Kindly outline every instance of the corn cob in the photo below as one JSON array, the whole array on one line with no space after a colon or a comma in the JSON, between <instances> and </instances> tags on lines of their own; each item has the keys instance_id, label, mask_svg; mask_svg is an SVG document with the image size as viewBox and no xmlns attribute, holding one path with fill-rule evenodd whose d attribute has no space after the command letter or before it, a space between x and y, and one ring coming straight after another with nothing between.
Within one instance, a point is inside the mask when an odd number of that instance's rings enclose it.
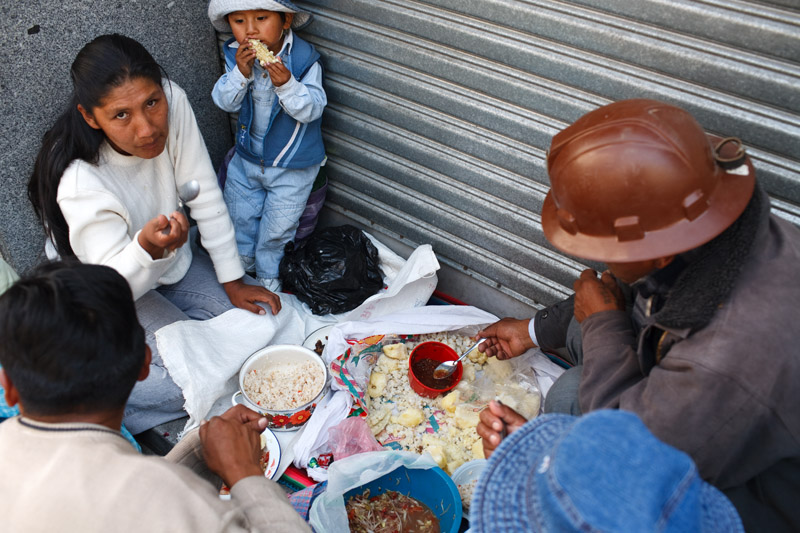
<instances>
[{"instance_id":1,"label":"corn cob","mask_svg":"<svg viewBox=\"0 0 800 533\"><path fill-rule=\"evenodd\" d=\"M248 39L248 40L252 47L256 52L256 58L264 69L268 64L275 63L279 61L278 59L269 48L258 40L254 39Z\"/></svg>"}]
</instances>

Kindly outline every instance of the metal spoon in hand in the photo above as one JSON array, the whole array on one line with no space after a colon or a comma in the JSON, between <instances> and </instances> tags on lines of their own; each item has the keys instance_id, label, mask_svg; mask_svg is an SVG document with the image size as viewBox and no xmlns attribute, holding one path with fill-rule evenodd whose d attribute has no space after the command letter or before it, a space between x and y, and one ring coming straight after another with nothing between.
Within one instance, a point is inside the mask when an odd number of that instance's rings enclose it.
<instances>
[{"instance_id":1,"label":"metal spoon in hand","mask_svg":"<svg viewBox=\"0 0 800 533\"><path fill-rule=\"evenodd\" d=\"M200 189L199 182L196 180L191 180L179 186L178 193L178 210L183 209L185 203L194 199L199 195ZM162 231L162 234L167 235L171 231L169 226Z\"/></svg>"},{"instance_id":2,"label":"metal spoon in hand","mask_svg":"<svg viewBox=\"0 0 800 533\"><path fill-rule=\"evenodd\" d=\"M462 360L482 343L487 339L479 339L478 341L464 352L454 361L445 361L439 364L434 370L433 375L434 379L443 379L448 377L456 371L458 363Z\"/></svg>"},{"instance_id":3,"label":"metal spoon in hand","mask_svg":"<svg viewBox=\"0 0 800 533\"><path fill-rule=\"evenodd\" d=\"M199 195L200 189L199 182L194 179L185 183L179 187L178 192L179 199L178 202L178 209L182 209L185 203L195 199Z\"/></svg>"}]
</instances>

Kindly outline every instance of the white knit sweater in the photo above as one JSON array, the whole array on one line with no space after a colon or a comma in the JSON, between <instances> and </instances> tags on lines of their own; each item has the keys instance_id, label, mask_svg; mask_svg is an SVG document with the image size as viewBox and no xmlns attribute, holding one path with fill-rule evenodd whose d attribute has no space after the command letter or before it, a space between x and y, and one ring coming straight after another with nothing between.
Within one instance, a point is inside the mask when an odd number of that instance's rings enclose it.
<instances>
[{"instance_id":1,"label":"white knit sweater","mask_svg":"<svg viewBox=\"0 0 800 533\"><path fill-rule=\"evenodd\" d=\"M82 262L108 265L120 272L129 281L135 300L156 286L176 283L185 275L193 258L189 243L155 261L138 243L138 233L146 222L160 214L168 216L177 208L177 187L195 178L200 184L200 193L195 200L187 203L192 217L196 221L203 245L211 256L219 283L240 279L244 275L234 237L234 230L205 145L185 93L176 83L164 81L164 85L169 107L169 132L165 150L157 158L147 159L119 154L106 142L101 146L97 166L81 160L74 160L65 171L59 184L57 200L68 225L70 243L76 255Z\"/></svg>"}]
</instances>

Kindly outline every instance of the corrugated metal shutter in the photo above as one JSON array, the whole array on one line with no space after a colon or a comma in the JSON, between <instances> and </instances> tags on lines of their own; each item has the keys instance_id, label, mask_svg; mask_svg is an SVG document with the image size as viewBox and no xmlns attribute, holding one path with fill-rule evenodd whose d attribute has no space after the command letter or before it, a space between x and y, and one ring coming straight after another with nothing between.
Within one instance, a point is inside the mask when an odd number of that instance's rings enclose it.
<instances>
[{"instance_id":1,"label":"corrugated metal shutter","mask_svg":"<svg viewBox=\"0 0 800 533\"><path fill-rule=\"evenodd\" d=\"M555 251L543 237L538 216L549 185L543 161L552 135L592 108L620 99L648 96L687 108L709 132L742 137L779 215L800 223L800 14L796 0L757 3L733 0L584 0L580 1L442 0L312 0L297 3L315 14L315 21L301 34L323 54L329 103L324 121L330 187L326 209L373 232L409 244L431 243L441 262L529 306L549 303L569 293L582 264ZM455 294L473 304L468 294Z\"/></svg>"}]
</instances>

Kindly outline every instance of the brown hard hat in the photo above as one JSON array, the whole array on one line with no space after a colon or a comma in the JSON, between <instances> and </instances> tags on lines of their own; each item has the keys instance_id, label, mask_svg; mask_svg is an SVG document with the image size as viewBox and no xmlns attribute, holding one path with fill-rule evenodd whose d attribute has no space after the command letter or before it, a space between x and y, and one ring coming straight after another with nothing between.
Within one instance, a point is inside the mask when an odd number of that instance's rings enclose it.
<instances>
[{"instance_id":1,"label":"brown hard hat","mask_svg":"<svg viewBox=\"0 0 800 533\"><path fill-rule=\"evenodd\" d=\"M754 170L738 139L722 139L706 134L690 114L683 109L655 100L635 99L613 103L589 112L554 137L547 158L551 189L543 203L542 224L546 238L557 248L566 253L587 259L613 263L649 260L684 252L710 241L734 222L745 209L753 193L755 181Z\"/></svg>"}]
</instances>

